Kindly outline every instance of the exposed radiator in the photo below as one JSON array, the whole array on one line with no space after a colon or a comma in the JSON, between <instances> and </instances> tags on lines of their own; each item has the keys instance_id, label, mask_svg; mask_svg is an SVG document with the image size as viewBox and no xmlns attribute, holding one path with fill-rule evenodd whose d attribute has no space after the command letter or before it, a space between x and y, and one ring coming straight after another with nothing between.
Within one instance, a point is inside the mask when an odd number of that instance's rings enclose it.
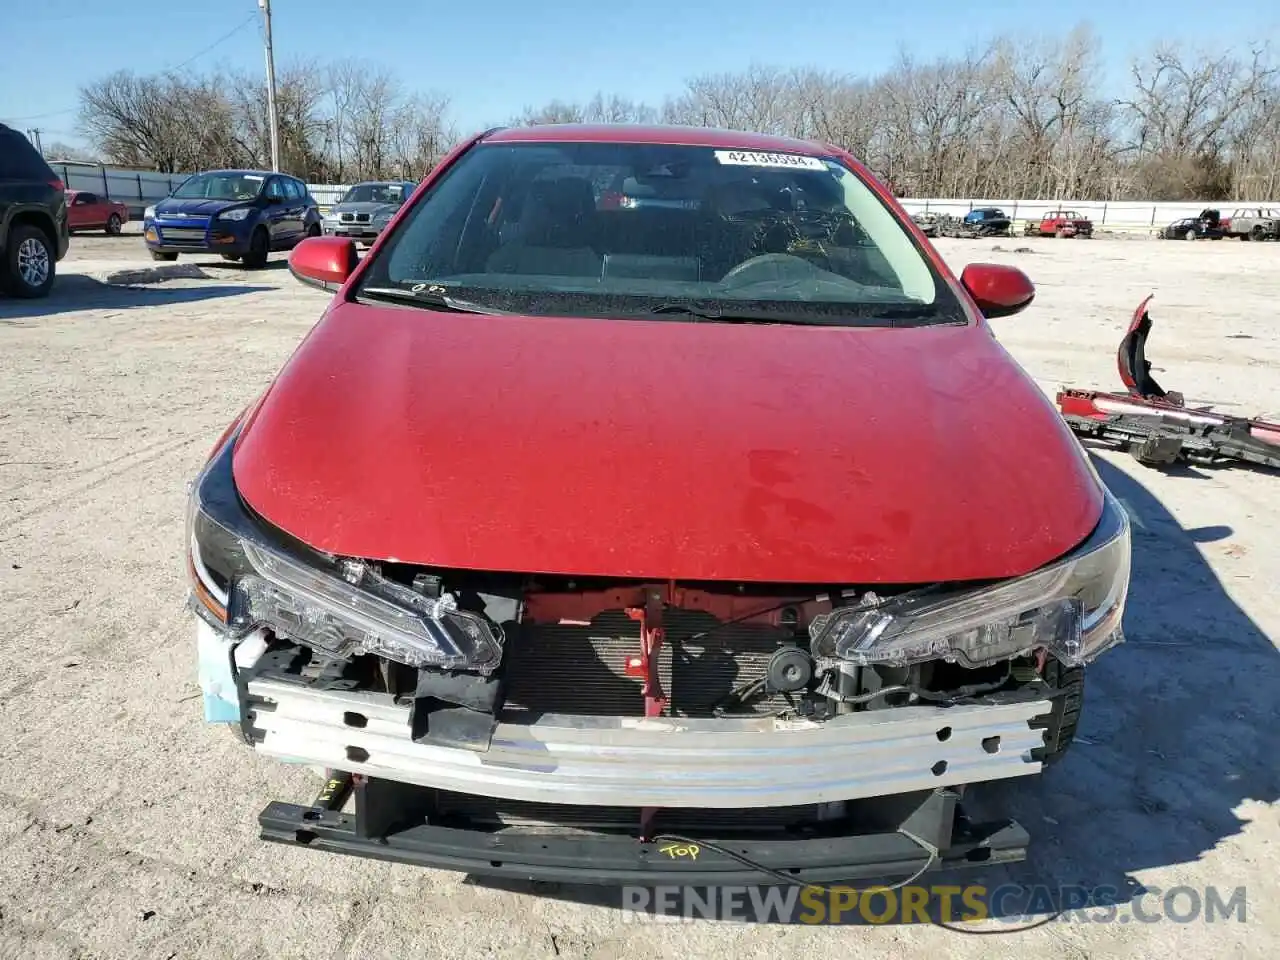
<instances>
[{"instance_id":1,"label":"exposed radiator","mask_svg":"<svg viewBox=\"0 0 1280 960\"><path fill-rule=\"evenodd\" d=\"M643 716L642 679L625 675L626 659L639 655L639 626L621 610L601 613L588 625L529 625L508 638L505 652L508 708L550 713ZM722 624L709 614L668 608L664 613L665 638L659 654L659 675L669 700L669 716L701 717L714 716L712 706L729 691L764 676L770 656L790 636L784 629L758 624ZM759 696L740 712L770 713L788 708L786 698Z\"/></svg>"}]
</instances>

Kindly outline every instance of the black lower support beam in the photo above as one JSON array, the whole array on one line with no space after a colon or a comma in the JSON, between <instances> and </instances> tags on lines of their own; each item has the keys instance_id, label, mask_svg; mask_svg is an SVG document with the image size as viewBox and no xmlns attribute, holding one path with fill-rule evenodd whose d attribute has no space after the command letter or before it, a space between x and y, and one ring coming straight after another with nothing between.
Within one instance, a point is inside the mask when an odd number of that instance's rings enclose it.
<instances>
[{"instance_id":1,"label":"black lower support beam","mask_svg":"<svg viewBox=\"0 0 1280 960\"><path fill-rule=\"evenodd\" d=\"M263 840L483 876L596 884L778 884L777 874L754 868L704 845L691 853L689 845L642 842L632 837L608 835L584 836L532 831L463 829L432 824L384 811L371 817L273 801L258 817ZM711 840L748 860L794 879L796 884L903 878L923 869L931 856L914 838L896 830L805 838ZM1029 839L1025 830L1012 820L973 824L961 815L953 792L937 791L902 824L911 834L940 849L932 870L1024 860ZM390 790L381 799L392 800Z\"/></svg>"}]
</instances>

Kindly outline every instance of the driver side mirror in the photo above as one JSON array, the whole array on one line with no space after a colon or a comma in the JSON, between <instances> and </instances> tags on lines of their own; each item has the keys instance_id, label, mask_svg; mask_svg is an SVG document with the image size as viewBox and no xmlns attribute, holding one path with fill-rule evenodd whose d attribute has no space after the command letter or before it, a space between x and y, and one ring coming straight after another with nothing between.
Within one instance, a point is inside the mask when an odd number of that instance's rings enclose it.
<instances>
[{"instance_id":1,"label":"driver side mirror","mask_svg":"<svg viewBox=\"0 0 1280 960\"><path fill-rule=\"evenodd\" d=\"M960 277L961 284L973 299L985 318L990 319L1016 314L1031 304L1035 295L1034 285L1024 272L1015 267L999 264L977 263L966 266Z\"/></svg>"},{"instance_id":2,"label":"driver side mirror","mask_svg":"<svg viewBox=\"0 0 1280 960\"><path fill-rule=\"evenodd\" d=\"M340 287L354 271L359 262L359 257L355 242L349 238L320 236L303 239L291 252L288 263L291 274L302 283L322 289L332 291Z\"/></svg>"}]
</instances>

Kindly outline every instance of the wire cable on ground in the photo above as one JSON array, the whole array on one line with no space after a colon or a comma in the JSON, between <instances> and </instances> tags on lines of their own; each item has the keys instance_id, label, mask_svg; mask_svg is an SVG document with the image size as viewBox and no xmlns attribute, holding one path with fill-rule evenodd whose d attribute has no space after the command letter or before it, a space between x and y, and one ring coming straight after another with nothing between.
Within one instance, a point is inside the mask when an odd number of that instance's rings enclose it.
<instances>
[{"instance_id":1,"label":"wire cable on ground","mask_svg":"<svg viewBox=\"0 0 1280 960\"><path fill-rule=\"evenodd\" d=\"M774 869L717 843L676 834L660 834L652 837L652 842L662 842L705 847L741 864L775 879L788 886L798 886L816 890L829 897L836 891L830 886L801 880L796 877ZM877 885L855 890L862 895L891 892L911 885L941 860L941 854L937 847L911 832L900 827L896 832L910 839L928 855L926 862L909 877L890 885ZM930 916L930 924L950 932L968 935L1012 934L1032 930L1056 921L1064 911L1059 910L1034 922L1013 928L967 929Z\"/></svg>"}]
</instances>

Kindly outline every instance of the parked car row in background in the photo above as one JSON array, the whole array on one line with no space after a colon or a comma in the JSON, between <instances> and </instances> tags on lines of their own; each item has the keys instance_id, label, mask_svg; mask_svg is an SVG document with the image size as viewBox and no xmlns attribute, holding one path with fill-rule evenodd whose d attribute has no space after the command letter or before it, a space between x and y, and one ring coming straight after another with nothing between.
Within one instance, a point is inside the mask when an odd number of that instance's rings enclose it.
<instances>
[{"instance_id":1,"label":"parked car row in background","mask_svg":"<svg viewBox=\"0 0 1280 960\"><path fill-rule=\"evenodd\" d=\"M371 246L418 186L407 180L366 181L354 185L323 215L304 181L286 174L255 170L216 170L193 174L142 215L145 246L156 261L173 261L183 254L216 254L251 268L264 267L271 252L290 250L304 238L321 235L351 238L361 245ZM42 297L52 288L57 262L66 255L71 233L100 230L115 237L131 219L128 206L87 190L70 190L24 136L0 123L0 289L19 297ZM1247 241L1280 240L1280 208L1236 208L1228 218L1214 208L1171 222L1157 233L1160 238L1189 240L1235 238ZM979 207L961 216L926 211L910 217L927 237L1001 237L1014 235L1013 218L999 207ZM1022 236L1090 238L1095 230L1091 220L1072 209L1056 209L1022 223ZM624 184L608 195L612 202L628 207L678 205L686 200L641 196Z\"/></svg>"},{"instance_id":2,"label":"parked car row in background","mask_svg":"<svg viewBox=\"0 0 1280 960\"><path fill-rule=\"evenodd\" d=\"M1237 208L1229 217L1223 218L1217 209L1205 209L1196 217L1177 220L1167 225L1159 234L1160 238L1189 240L1234 238L1244 241L1280 240L1280 208Z\"/></svg>"},{"instance_id":3,"label":"parked car row in background","mask_svg":"<svg viewBox=\"0 0 1280 960\"><path fill-rule=\"evenodd\" d=\"M170 197L147 209L144 218L144 238L154 260L171 260L184 253L215 253L254 269L264 266L270 253L291 249L304 238L325 234L351 237L359 242L372 243L417 186L409 181L364 182L352 187L325 216L302 180L284 174L251 170L220 170L196 174L179 186Z\"/></svg>"},{"instance_id":4,"label":"parked car row in background","mask_svg":"<svg viewBox=\"0 0 1280 960\"><path fill-rule=\"evenodd\" d=\"M1156 236L1162 239L1189 240L1235 238L1246 241L1280 240L1280 208L1253 207L1236 209L1229 217L1222 217L1218 209L1204 209L1196 216L1177 219L1160 229ZM973 209L963 217L929 211L913 214L912 219L927 237L960 237L969 238L1013 235L1012 221L1000 208L987 207ZM1088 217L1070 209L1057 209L1023 222L1021 233L1025 236L1068 238L1091 238L1094 232L1094 224Z\"/></svg>"}]
</instances>

